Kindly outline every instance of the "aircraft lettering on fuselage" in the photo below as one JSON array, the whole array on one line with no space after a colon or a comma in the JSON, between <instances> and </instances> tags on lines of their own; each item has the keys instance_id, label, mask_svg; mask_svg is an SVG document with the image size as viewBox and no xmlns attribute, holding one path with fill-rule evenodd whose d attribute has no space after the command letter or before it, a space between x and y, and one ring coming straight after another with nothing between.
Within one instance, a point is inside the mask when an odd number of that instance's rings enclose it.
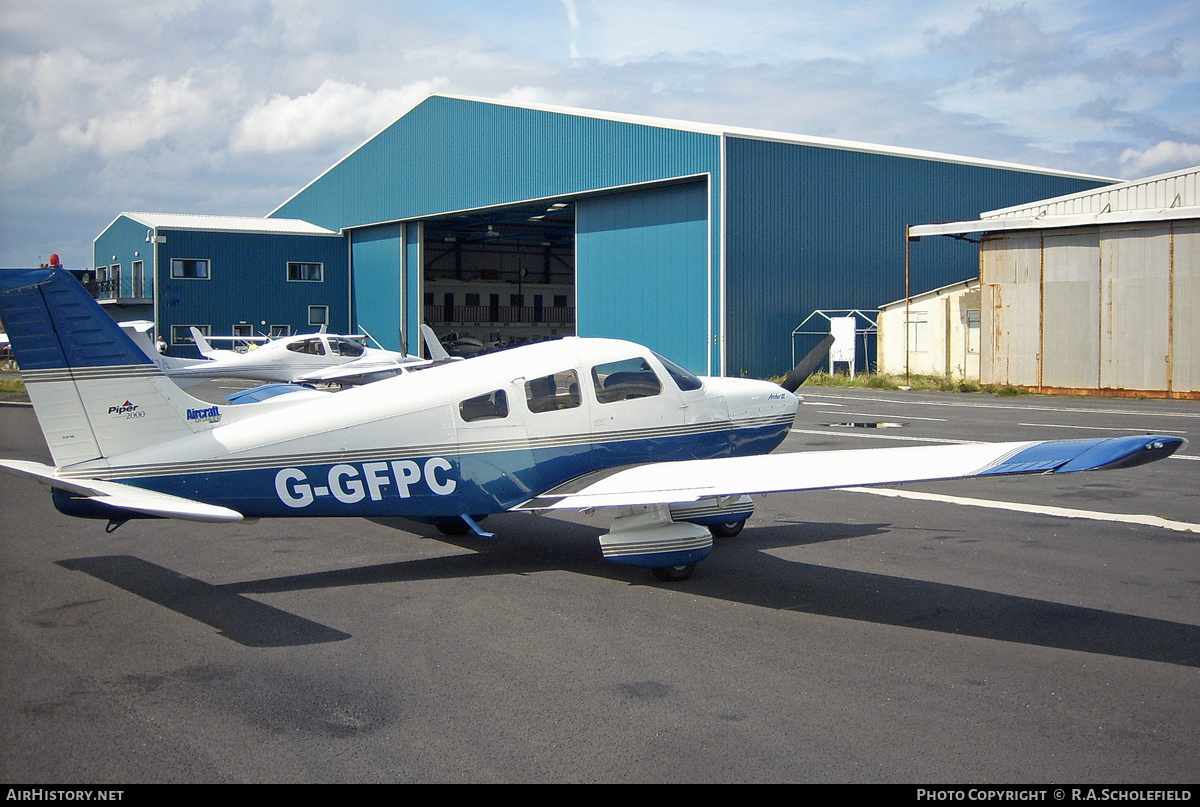
<instances>
[{"instance_id":1,"label":"aircraft lettering on fuselage","mask_svg":"<svg viewBox=\"0 0 1200 807\"><path fill-rule=\"evenodd\" d=\"M386 488L394 488L396 496L409 499L413 494L409 487L423 480L431 492L440 496L449 496L457 487L457 480L448 473L454 470L453 464L442 456L426 459L423 466L412 460L399 460L335 465L330 468L326 476L327 485L314 486L305 472L297 468L283 468L275 476L275 488L280 501L292 508L304 508L319 497L332 496L344 504L354 504L368 497L373 501L382 501Z\"/></svg>"}]
</instances>

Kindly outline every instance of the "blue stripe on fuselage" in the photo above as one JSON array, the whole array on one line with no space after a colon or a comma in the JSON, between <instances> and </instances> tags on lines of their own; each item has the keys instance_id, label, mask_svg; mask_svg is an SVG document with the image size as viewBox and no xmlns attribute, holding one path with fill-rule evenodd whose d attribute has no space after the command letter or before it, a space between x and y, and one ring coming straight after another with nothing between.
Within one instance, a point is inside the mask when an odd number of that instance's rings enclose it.
<instances>
[{"instance_id":1,"label":"blue stripe on fuselage","mask_svg":"<svg viewBox=\"0 0 1200 807\"><path fill-rule=\"evenodd\" d=\"M505 511L536 495L586 473L636 461L670 461L765 453L783 441L790 427L786 424L682 436L458 455L450 454L410 459L306 465L298 464L273 468L123 479L122 483L235 510L248 517L453 517L465 513L481 515Z\"/></svg>"}]
</instances>

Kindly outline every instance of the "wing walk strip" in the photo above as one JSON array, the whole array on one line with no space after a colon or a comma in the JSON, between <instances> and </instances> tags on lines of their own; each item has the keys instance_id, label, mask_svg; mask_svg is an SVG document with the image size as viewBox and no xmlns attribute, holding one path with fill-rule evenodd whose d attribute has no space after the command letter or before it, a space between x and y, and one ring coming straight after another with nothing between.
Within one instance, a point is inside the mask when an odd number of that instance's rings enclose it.
<instances>
[{"instance_id":1,"label":"wing walk strip","mask_svg":"<svg viewBox=\"0 0 1200 807\"><path fill-rule=\"evenodd\" d=\"M616 432L602 435L578 434L555 437L462 443L446 443L313 453L309 452L258 457L230 457L223 459L209 459L172 463L159 463L102 468L92 467L58 469L58 476L65 479L95 478L107 480L266 469L290 466L310 466L354 462L394 460L443 455L462 455L556 448L602 443L615 443L635 440L687 436L727 431L789 425L793 419L791 415L784 415Z\"/></svg>"},{"instance_id":2,"label":"wing walk strip","mask_svg":"<svg viewBox=\"0 0 1200 807\"><path fill-rule=\"evenodd\" d=\"M1200 524L1176 521L1152 515L1130 514L1118 514L1041 505L1016 503L911 491L906 491L883 488L846 487L836 489L846 492L863 493L887 497L936 502L1071 518L1145 525L1185 532L1200 533Z\"/></svg>"}]
</instances>

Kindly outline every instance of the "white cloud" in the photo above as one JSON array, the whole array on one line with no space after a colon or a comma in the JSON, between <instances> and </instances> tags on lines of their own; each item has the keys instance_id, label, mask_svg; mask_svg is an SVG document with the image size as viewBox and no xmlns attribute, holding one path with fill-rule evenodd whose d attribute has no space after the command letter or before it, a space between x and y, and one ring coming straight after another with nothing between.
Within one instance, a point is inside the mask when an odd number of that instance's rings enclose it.
<instances>
[{"instance_id":1,"label":"white cloud","mask_svg":"<svg viewBox=\"0 0 1200 807\"><path fill-rule=\"evenodd\" d=\"M75 147L93 150L105 158L142 149L147 143L196 126L207 125L214 92L213 88L202 89L194 86L191 73L174 81L162 76L155 76L139 93L141 103L134 107L91 118L81 125L69 124L58 129L58 137L64 143Z\"/></svg>"},{"instance_id":2,"label":"white cloud","mask_svg":"<svg viewBox=\"0 0 1200 807\"><path fill-rule=\"evenodd\" d=\"M1200 143L1183 143L1172 141L1163 141L1145 150L1130 148L1123 152L1120 158L1123 168L1122 175L1128 178L1139 178L1193 166L1200 165Z\"/></svg>"},{"instance_id":3,"label":"white cloud","mask_svg":"<svg viewBox=\"0 0 1200 807\"><path fill-rule=\"evenodd\" d=\"M293 98L285 95L277 95L247 111L234 128L230 144L233 153L264 152L268 153L314 149L348 140L361 139L376 133L401 116L426 96L448 84L445 77L410 83L400 88L373 91L363 86L327 79L313 92Z\"/></svg>"}]
</instances>

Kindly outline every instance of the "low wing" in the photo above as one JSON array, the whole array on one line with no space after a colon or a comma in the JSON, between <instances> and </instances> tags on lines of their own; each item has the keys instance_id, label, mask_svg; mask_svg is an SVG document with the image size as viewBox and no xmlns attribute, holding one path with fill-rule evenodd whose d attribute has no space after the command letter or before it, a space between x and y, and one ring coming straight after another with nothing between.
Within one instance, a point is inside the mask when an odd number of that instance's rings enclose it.
<instances>
[{"instance_id":1,"label":"low wing","mask_svg":"<svg viewBox=\"0 0 1200 807\"><path fill-rule=\"evenodd\" d=\"M56 476L52 467L35 462L15 460L0 460L0 469L37 480L52 487L85 497L101 504L154 516L204 522L231 522L244 520L242 514L230 509L108 481L93 479L61 479Z\"/></svg>"},{"instance_id":2,"label":"low wing","mask_svg":"<svg viewBox=\"0 0 1200 807\"><path fill-rule=\"evenodd\" d=\"M684 503L708 497L874 485L942 479L1011 474L1056 473L1130 467L1165 458L1187 443L1183 438L1168 436L1130 436L1104 439L973 444L827 451L645 464L589 474L540 495L518 506L518 510L542 510Z\"/></svg>"},{"instance_id":3,"label":"low wing","mask_svg":"<svg viewBox=\"0 0 1200 807\"><path fill-rule=\"evenodd\" d=\"M293 380L300 382L356 384L364 384L394 376L415 368L426 366L431 362L421 359L412 359L404 361L371 358L352 361L344 364L321 368L301 374Z\"/></svg>"}]
</instances>

